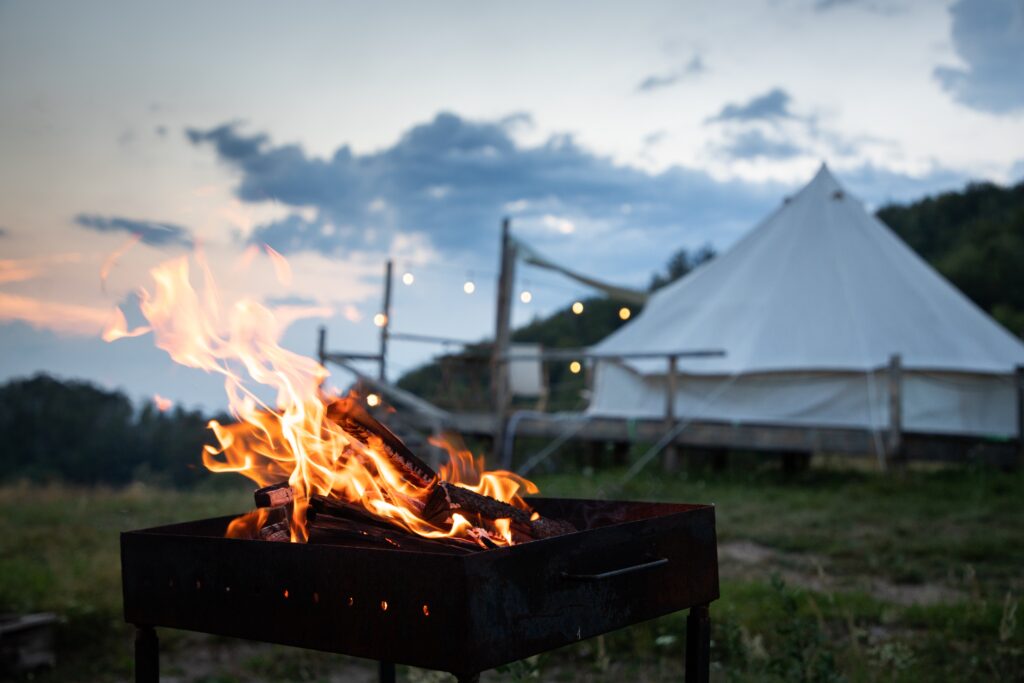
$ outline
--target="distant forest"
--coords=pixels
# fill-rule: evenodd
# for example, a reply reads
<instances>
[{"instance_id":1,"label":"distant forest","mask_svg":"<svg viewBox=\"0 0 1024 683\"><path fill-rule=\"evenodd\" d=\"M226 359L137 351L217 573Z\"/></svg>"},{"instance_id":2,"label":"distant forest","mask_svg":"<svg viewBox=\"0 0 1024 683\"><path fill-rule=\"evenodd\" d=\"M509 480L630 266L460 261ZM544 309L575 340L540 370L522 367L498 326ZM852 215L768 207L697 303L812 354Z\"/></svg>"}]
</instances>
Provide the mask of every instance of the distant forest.
<instances>
[{"instance_id":1,"label":"distant forest","mask_svg":"<svg viewBox=\"0 0 1024 683\"><path fill-rule=\"evenodd\" d=\"M209 476L201 462L201 447L212 440L206 426L208 415L177 408L162 413L150 402L137 407L125 394L77 381L62 381L40 374L34 378L13 380L0 387L0 480L65 481L83 484L120 484L139 480L163 485L189 486L205 479L232 479ZM877 215L971 299L1018 336L1024 336L1024 182L1008 188L987 184L973 184L959 192L951 192L903 206L885 206ZM400 378L399 385L445 407L479 407L487 385L485 347L450 356L444 366L434 361ZM592 345L625 323L619 316L620 303L595 296L584 301L585 315L575 315L568 307L514 331L513 341L543 344L547 348ZM549 407L559 409L582 408L583 376L570 374L567 363L551 367ZM652 290L670 284L715 255L708 247L695 251L679 250L649 283ZM632 317L639 311L630 306Z\"/></svg>"},{"instance_id":2,"label":"distant forest","mask_svg":"<svg viewBox=\"0 0 1024 683\"><path fill-rule=\"evenodd\" d=\"M965 294L1015 335L1024 337L1024 182L1008 188L988 183L970 185L963 191L946 193L904 206L893 205L882 208L877 216Z\"/></svg>"},{"instance_id":3,"label":"distant forest","mask_svg":"<svg viewBox=\"0 0 1024 683\"><path fill-rule=\"evenodd\" d=\"M57 380L44 374L28 379L14 380L0 387L0 478L7 481L25 479L37 482L62 481L83 484L123 484L140 481L163 485L189 486L208 476L200 457L202 445L213 441L206 425L209 418L198 412L176 408L162 413L149 401L138 408L121 392L105 390L86 382Z\"/></svg>"}]
</instances>

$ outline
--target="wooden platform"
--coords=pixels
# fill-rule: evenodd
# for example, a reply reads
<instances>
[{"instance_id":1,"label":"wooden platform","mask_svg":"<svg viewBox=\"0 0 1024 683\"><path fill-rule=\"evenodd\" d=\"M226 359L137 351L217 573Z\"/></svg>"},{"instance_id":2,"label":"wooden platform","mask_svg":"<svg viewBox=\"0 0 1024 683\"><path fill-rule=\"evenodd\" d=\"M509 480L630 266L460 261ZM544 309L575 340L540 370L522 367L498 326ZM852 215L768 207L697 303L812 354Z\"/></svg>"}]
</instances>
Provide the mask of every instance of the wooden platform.
<instances>
[{"instance_id":1,"label":"wooden platform","mask_svg":"<svg viewBox=\"0 0 1024 683\"><path fill-rule=\"evenodd\" d=\"M812 427L706 421L693 421L683 428L673 442L680 447L721 449L743 451L824 453L855 456L874 455L878 447L886 444L887 434L863 429L816 426ZM574 430L573 440L589 442L652 443L661 439L666 432L665 420L640 419L590 418L581 430L577 419L560 419L556 416L524 416L517 420L515 437L533 437L552 440ZM983 462L1000 466L1013 466L1019 463L1020 444L1016 438L1002 440L907 432L903 432L899 458L907 460L941 462ZM449 416L449 426L461 434L493 438L497 430L495 415L482 413L454 413Z\"/></svg>"}]
</instances>

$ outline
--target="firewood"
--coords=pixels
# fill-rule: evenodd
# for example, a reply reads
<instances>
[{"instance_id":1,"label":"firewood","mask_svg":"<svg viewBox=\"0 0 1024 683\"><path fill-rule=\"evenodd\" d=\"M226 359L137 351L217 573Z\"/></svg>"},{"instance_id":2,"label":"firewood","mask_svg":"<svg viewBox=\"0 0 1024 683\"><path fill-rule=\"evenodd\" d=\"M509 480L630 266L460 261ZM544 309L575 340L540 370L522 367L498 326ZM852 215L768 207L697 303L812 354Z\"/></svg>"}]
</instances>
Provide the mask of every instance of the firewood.
<instances>
[{"instance_id":1,"label":"firewood","mask_svg":"<svg viewBox=\"0 0 1024 683\"><path fill-rule=\"evenodd\" d=\"M291 537L289 524L287 518L285 520L265 525L258 531L261 539L266 541L281 542L289 542Z\"/></svg>"},{"instance_id":2,"label":"firewood","mask_svg":"<svg viewBox=\"0 0 1024 683\"><path fill-rule=\"evenodd\" d=\"M496 519L509 519L512 529L532 539L543 539L577 531L569 522L539 517L532 519L530 513L493 498L445 481L437 481L422 513L424 518L435 522L447 520L453 513L459 513L479 526L481 521L486 521L492 524Z\"/></svg>"},{"instance_id":3,"label":"firewood","mask_svg":"<svg viewBox=\"0 0 1024 683\"><path fill-rule=\"evenodd\" d=\"M463 538L444 538L434 539L423 537L395 524L391 520L376 516L358 505L341 500L317 495L312 495L307 512L307 521L311 526L323 529L345 529L368 536L387 538L389 543L408 546L420 542L430 545L440 545L459 546L467 550L480 550L480 546Z\"/></svg>"},{"instance_id":4,"label":"firewood","mask_svg":"<svg viewBox=\"0 0 1024 683\"><path fill-rule=\"evenodd\" d=\"M265 508L285 506L293 502L293 492L288 481L276 484L257 489L254 493L255 504L257 508Z\"/></svg>"},{"instance_id":5,"label":"firewood","mask_svg":"<svg viewBox=\"0 0 1024 683\"><path fill-rule=\"evenodd\" d=\"M377 446L408 481L431 492L422 514L425 519L442 525L457 511L477 527L494 529L494 520L509 519L514 536L528 540L552 537L577 531L569 522L543 518L492 498L441 480L433 469L416 456L400 439L367 412L359 402L351 398L342 398L328 405L327 418L367 445ZM316 502L317 496L312 496L310 503L318 513L327 510L334 503L345 505L348 516L354 514L371 523L380 523L380 519L365 511L333 499ZM489 540L481 537L482 542Z\"/></svg>"},{"instance_id":6,"label":"firewood","mask_svg":"<svg viewBox=\"0 0 1024 683\"><path fill-rule=\"evenodd\" d=\"M384 453L389 459L403 474L408 481L422 487L428 487L437 477L433 469L419 458L395 435L386 427L370 415L359 402L351 398L344 398L333 401L328 407L327 418L369 447L374 437L379 441Z\"/></svg>"},{"instance_id":7,"label":"firewood","mask_svg":"<svg viewBox=\"0 0 1024 683\"><path fill-rule=\"evenodd\" d=\"M308 521L309 542L322 544L343 543L359 543L401 550L453 554L463 554L483 550L480 546L463 539L434 539L417 536L397 527L386 529L328 515L317 514Z\"/></svg>"}]
</instances>

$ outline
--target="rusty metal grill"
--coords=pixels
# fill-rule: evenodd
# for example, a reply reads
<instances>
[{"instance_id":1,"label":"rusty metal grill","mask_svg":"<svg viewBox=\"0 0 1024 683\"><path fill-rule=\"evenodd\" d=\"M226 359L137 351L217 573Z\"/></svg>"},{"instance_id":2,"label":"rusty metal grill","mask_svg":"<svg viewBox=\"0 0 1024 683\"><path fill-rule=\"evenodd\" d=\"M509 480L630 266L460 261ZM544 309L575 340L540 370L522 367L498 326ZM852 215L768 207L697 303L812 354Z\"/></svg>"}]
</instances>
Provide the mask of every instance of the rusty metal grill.
<instances>
[{"instance_id":1,"label":"rusty metal grill","mask_svg":"<svg viewBox=\"0 0 1024 683\"><path fill-rule=\"evenodd\" d=\"M349 544L299 544L223 538L230 516L122 533L121 548L125 620L137 626L136 681L149 683L158 680L156 627L167 627L302 647L451 672L466 682L487 669L682 609L689 609L686 666L688 680L707 680L709 642L707 605L719 596L714 507L701 505L532 498L529 503L542 515L572 521L580 532L466 555L415 552ZM393 668L383 665L382 680L393 679Z\"/></svg>"}]
</instances>

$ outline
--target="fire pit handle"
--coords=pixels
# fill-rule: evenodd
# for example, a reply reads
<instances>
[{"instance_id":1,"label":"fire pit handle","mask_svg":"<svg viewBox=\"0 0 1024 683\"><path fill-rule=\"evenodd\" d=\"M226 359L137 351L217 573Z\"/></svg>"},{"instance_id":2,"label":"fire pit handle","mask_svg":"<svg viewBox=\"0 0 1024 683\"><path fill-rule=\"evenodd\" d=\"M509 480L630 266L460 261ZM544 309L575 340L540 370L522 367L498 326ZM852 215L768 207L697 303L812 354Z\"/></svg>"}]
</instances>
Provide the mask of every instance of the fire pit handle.
<instances>
[{"instance_id":1,"label":"fire pit handle","mask_svg":"<svg viewBox=\"0 0 1024 683\"><path fill-rule=\"evenodd\" d=\"M593 574L578 574L562 572L562 577L569 580L594 582L592 581L600 581L636 572L655 568L668 564L669 560L666 558L659 558L634 565L601 573Z\"/></svg>"}]
</instances>

